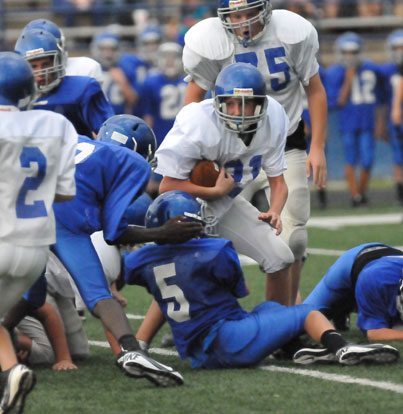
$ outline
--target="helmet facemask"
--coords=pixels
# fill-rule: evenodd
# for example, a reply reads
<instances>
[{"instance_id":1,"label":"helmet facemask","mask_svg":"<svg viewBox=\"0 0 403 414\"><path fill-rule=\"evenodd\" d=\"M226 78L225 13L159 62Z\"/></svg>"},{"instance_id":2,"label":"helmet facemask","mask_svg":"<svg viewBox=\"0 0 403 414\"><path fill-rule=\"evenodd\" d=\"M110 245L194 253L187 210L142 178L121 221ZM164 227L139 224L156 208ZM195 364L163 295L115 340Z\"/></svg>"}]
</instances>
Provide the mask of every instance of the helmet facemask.
<instances>
[{"instance_id":1,"label":"helmet facemask","mask_svg":"<svg viewBox=\"0 0 403 414\"><path fill-rule=\"evenodd\" d=\"M39 54L37 49L26 53L25 59L32 65L32 62L41 59L49 57L53 59L53 64L46 68L40 69L33 69L33 71L37 85L38 91L40 93L47 93L58 86L65 75L65 61L63 53L61 50L44 51L39 49ZM45 80L43 84L39 84L36 77L44 77Z\"/></svg>"},{"instance_id":2,"label":"helmet facemask","mask_svg":"<svg viewBox=\"0 0 403 414\"><path fill-rule=\"evenodd\" d=\"M272 8L270 2L265 0L258 0L249 4L246 0L229 0L228 5L230 7L220 7L217 9L217 13L221 20L224 28L230 33L245 47L256 44L256 43L263 35L265 26L267 25L271 18ZM231 19L232 15L239 12L246 12L257 8L257 13L253 17L237 22L232 22ZM261 24L261 30L259 30L255 33L257 24ZM248 35L241 34L245 28L247 28Z\"/></svg>"},{"instance_id":3,"label":"helmet facemask","mask_svg":"<svg viewBox=\"0 0 403 414\"><path fill-rule=\"evenodd\" d=\"M214 97L214 108L219 119L224 122L225 129L240 134L256 132L259 126L259 122L263 119L266 113L267 105L267 97L259 95L253 96L253 89L244 88L238 92L234 88L234 95L218 95ZM227 100L230 98L242 99L242 111L240 116L232 115L228 114L227 105ZM253 114L247 116L245 109L246 106L252 99L254 106Z\"/></svg>"}]
</instances>

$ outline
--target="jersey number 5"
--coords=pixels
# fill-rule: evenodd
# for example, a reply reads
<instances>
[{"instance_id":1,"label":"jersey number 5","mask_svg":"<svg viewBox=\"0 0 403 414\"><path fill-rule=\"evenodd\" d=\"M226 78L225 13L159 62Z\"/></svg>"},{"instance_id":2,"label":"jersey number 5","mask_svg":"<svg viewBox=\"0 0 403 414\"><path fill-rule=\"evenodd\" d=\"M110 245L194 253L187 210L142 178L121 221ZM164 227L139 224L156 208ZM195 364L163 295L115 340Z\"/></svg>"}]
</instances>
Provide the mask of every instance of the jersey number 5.
<instances>
[{"instance_id":1,"label":"jersey number 5","mask_svg":"<svg viewBox=\"0 0 403 414\"><path fill-rule=\"evenodd\" d=\"M153 269L156 282L163 299L168 299L167 306L167 314L170 318L179 323L184 322L190 319L189 303L185 297L183 292L176 284L167 284L166 279L176 276L175 264L173 263L158 266ZM175 304L179 305L179 309L175 309Z\"/></svg>"},{"instance_id":2,"label":"jersey number 5","mask_svg":"<svg viewBox=\"0 0 403 414\"><path fill-rule=\"evenodd\" d=\"M20 156L20 163L22 168L31 168L32 163L37 163L37 169L36 176L26 177L20 189L16 203L16 212L17 218L25 219L30 218L45 217L47 216L47 212L45 204L43 200L37 200L30 204L25 203L28 191L33 191L38 189L44 178L46 173L47 162L45 157L38 147L24 147Z\"/></svg>"},{"instance_id":3,"label":"jersey number 5","mask_svg":"<svg viewBox=\"0 0 403 414\"><path fill-rule=\"evenodd\" d=\"M287 62L281 62L277 63L275 58L282 58L286 56L285 49L284 47L279 47L275 48L271 48L264 50L264 52L267 64L269 75L281 74L275 78L270 80L270 84L271 88L275 91L280 91L286 87L290 80L290 68ZM246 53L235 55L236 62L240 62L249 63L258 68L258 58L255 52ZM266 73L262 73L266 78L267 70Z\"/></svg>"}]
</instances>

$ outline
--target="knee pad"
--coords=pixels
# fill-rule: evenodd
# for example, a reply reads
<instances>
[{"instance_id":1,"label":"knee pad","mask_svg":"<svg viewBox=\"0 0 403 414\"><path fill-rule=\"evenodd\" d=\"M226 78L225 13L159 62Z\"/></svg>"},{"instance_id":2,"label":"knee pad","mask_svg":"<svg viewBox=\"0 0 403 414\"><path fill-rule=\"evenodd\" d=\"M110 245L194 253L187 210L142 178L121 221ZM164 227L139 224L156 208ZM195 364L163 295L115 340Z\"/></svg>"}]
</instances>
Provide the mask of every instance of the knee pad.
<instances>
[{"instance_id":1,"label":"knee pad","mask_svg":"<svg viewBox=\"0 0 403 414\"><path fill-rule=\"evenodd\" d=\"M295 227L289 227L291 228L284 227L281 235L283 239L288 245L293 253L296 260L302 259L307 247L308 241L307 230L305 226L299 226Z\"/></svg>"}]
</instances>

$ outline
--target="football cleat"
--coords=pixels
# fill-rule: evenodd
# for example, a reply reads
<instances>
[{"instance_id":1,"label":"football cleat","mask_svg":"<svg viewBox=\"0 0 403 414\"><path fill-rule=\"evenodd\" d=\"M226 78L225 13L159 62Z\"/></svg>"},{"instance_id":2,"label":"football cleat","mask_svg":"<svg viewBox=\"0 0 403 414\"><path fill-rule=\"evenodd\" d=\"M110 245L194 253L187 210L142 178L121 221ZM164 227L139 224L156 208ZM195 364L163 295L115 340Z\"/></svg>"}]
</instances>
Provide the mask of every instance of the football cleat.
<instances>
[{"instance_id":1,"label":"football cleat","mask_svg":"<svg viewBox=\"0 0 403 414\"><path fill-rule=\"evenodd\" d=\"M178 372L171 368L156 361L142 353L137 351L130 351L125 354L123 358L123 362L122 366L127 376L138 378L144 377L157 386L166 387L181 385L184 383L183 378Z\"/></svg>"},{"instance_id":2,"label":"football cleat","mask_svg":"<svg viewBox=\"0 0 403 414\"><path fill-rule=\"evenodd\" d=\"M36 380L34 372L22 364L18 364L1 374L1 383L2 395L0 405L0 414L9 413L13 408L15 413L21 414L23 411L26 397L33 388L35 384Z\"/></svg>"},{"instance_id":3,"label":"football cleat","mask_svg":"<svg viewBox=\"0 0 403 414\"><path fill-rule=\"evenodd\" d=\"M336 353L336 358L340 364L349 365L355 365L364 362L387 363L394 363L399 357L399 351L395 348L389 345L379 344L361 345L351 344L339 349Z\"/></svg>"},{"instance_id":4,"label":"football cleat","mask_svg":"<svg viewBox=\"0 0 403 414\"><path fill-rule=\"evenodd\" d=\"M331 362L337 362L335 354L331 352L326 348L302 348L295 353L293 357L293 362L297 364L305 365L312 364L318 362L328 363Z\"/></svg>"}]
</instances>

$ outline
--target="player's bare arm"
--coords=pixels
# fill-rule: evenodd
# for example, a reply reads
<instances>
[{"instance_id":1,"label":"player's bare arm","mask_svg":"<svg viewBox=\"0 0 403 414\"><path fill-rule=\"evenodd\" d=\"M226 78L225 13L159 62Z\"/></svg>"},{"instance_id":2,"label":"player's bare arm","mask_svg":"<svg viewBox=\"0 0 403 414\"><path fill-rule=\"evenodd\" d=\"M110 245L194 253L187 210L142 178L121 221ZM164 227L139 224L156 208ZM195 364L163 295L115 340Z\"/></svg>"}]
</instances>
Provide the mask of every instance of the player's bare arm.
<instances>
[{"instance_id":1,"label":"player's bare arm","mask_svg":"<svg viewBox=\"0 0 403 414\"><path fill-rule=\"evenodd\" d=\"M284 175L281 175L277 177L268 177L269 182L271 190L270 201L270 206L269 210L265 213L260 214L258 217L260 220L265 221L270 224L270 226L276 229L276 235L280 234L282 230L282 224L280 216L283 208L287 199L288 193L288 189L284 179Z\"/></svg>"},{"instance_id":2,"label":"player's bare arm","mask_svg":"<svg viewBox=\"0 0 403 414\"><path fill-rule=\"evenodd\" d=\"M196 197L199 197L205 200L215 200L229 193L235 186L234 180L230 174L226 173L225 169L221 167L216 183L214 187L205 187L194 184L188 180L182 180L171 177L165 176L161 182L160 187L160 193L174 190L178 190L186 192Z\"/></svg>"},{"instance_id":3,"label":"player's bare arm","mask_svg":"<svg viewBox=\"0 0 403 414\"><path fill-rule=\"evenodd\" d=\"M185 105L186 105L193 102L199 102L203 100L205 96L207 91L202 88L194 81L190 81L187 88L185 96Z\"/></svg>"},{"instance_id":4,"label":"player's bare arm","mask_svg":"<svg viewBox=\"0 0 403 414\"><path fill-rule=\"evenodd\" d=\"M325 187L327 182L327 169L325 153L325 147L327 128L327 103L326 92L320 79L319 72L310 79L309 85L304 88L308 99L309 111L312 123L312 140L309 154L307 158L306 169L307 176L309 179L312 169L313 177L313 182L316 188L320 189Z\"/></svg>"},{"instance_id":5,"label":"player's bare arm","mask_svg":"<svg viewBox=\"0 0 403 414\"><path fill-rule=\"evenodd\" d=\"M166 243L181 243L190 239L201 236L203 233L203 228L202 223L186 221L186 217L178 216L166 222L163 226L154 228L147 228L139 226L131 226L117 239L113 243L106 241L110 244L132 244L149 242Z\"/></svg>"},{"instance_id":6,"label":"player's bare arm","mask_svg":"<svg viewBox=\"0 0 403 414\"><path fill-rule=\"evenodd\" d=\"M386 341L403 340L403 331L395 329L387 328L382 328L378 329L372 329L367 331L367 337L369 341Z\"/></svg>"}]
</instances>

